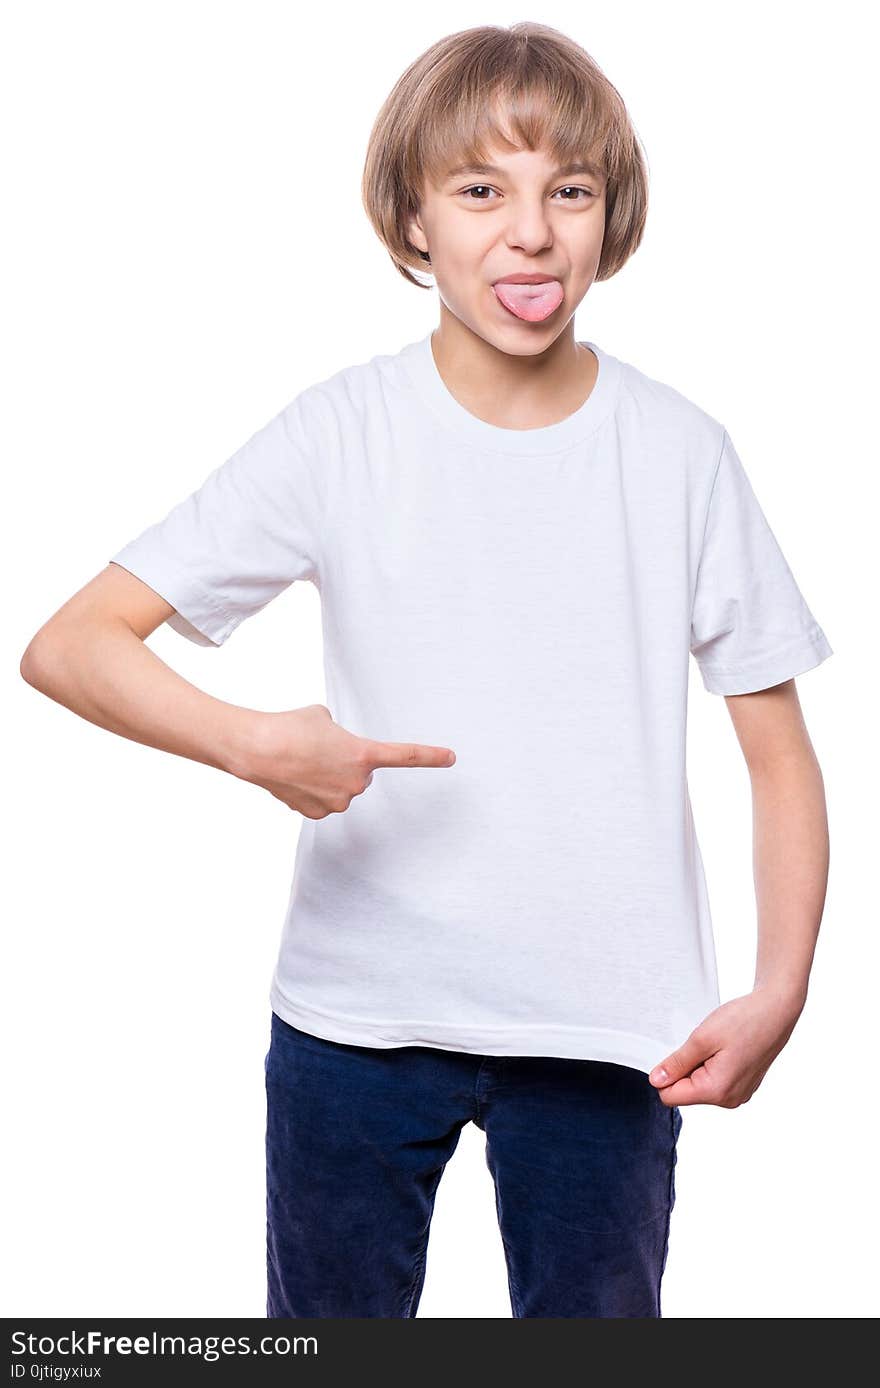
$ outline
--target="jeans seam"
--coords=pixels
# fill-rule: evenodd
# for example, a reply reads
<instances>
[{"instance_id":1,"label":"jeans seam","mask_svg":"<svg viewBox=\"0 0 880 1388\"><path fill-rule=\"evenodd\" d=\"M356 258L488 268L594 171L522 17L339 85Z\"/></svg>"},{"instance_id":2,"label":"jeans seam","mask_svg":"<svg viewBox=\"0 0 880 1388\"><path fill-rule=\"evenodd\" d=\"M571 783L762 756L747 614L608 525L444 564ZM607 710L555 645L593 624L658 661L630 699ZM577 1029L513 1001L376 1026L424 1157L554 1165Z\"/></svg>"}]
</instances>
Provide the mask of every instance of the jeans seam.
<instances>
[{"instance_id":1,"label":"jeans seam","mask_svg":"<svg viewBox=\"0 0 880 1388\"><path fill-rule=\"evenodd\" d=\"M515 1318L523 1318L518 1315L524 1305L522 1294L514 1274L510 1248L503 1232L499 1229L504 1250L510 1291L512 1295L512 1307Z\"/></svg>"},{"instance_id":2,"label":"jeans seam","mask_svg":"<svg viewBox=\"0 0 880 1388\"><path fill-rule=\"evenodd\" d=\"M426 1263L427 1245L427 1238L417 1257L414 1272L406 1298L404 1306L404 1318L410 1318L418 1284Z\"/></svg>"},{"instance_id":3,"label":"jeans seam","mask_svg":"<svg viewBox=\"0 0 880 1388\"><path fill-rule=\"evenodd\" d=\"M662 1283L667 1261L672 1209L672 1194L677 1144L675 1129L675 1119L676 1109L673 1105L669 1110L670 1130L672 1141L669 1164L669 1172L667 1190L667 1209L663 1250L657 1284L657 1301L658 1317L662 1317L661 1308Z\"/></svg>"},{"instance_id":4,"label":"jeans seam","mask_svg":"<svg viewBox=\"0 0 880 1388\"><path fill-rule=\"evenodd\" d=\"M445 1168L441 1166L433 1180L429 1195L429 1212L428 1225L422 1245L416 1256L411 1280L404 1304L404 1317L409 1319L421 1275L425 1269L430 1232L436 1193Z\"/></svg>"},{"instance_id":5,"label":"jeans seam","mask_svg":"<svg viewBox=\"0 0 880 1388\"><path fill-rule=\"evenodd\" d=\"M518 1311L522 1310L524 1303L521 1291L513 1271L513 1261L510 1246L505 1236L503 1225L500 1194L496 1172L491 1172L493 1184L496 1219L504 1253L509 1287L511 1298L511 1306L515 1318L519 1318ZM488 1138L486 1150L488 1156Z\"/></svg>"}]
</instances>

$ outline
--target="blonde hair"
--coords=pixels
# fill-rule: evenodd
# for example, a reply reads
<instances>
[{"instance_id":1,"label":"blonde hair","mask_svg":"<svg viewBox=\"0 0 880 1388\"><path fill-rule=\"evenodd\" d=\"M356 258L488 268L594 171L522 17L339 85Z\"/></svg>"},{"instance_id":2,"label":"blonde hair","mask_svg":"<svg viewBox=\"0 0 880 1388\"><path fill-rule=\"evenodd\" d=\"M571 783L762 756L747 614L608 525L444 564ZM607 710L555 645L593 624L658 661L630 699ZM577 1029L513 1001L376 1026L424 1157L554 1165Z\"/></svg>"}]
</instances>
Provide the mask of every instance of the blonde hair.
<instances>
[{"instance_id":1,"label":"blonde hair","mask_svg":"<svg viewBox=\"0 0 880 1388\"><path fill-rule=\"evenodd\" d=\"M505 114L511 131L523 148L545 148L560 165L593 161L606 176L606 216L604 242L596 280L608 279L618 271L641 243L647 213L648 185L646 157L620 95L585 50L561 32L539 23L523 22L508 27L479 26L451 34L431 46L403 72L381 108L370 134L362 181L362 200L369 219L400 274L419 287L431 287L413 274L429 258L412 245L407 234L408 221L418 213L425 178L438 184L448 169L460 163L488 162L488 143L510 144L494 118L493 107Z\"/></svg>"}]
</instances>

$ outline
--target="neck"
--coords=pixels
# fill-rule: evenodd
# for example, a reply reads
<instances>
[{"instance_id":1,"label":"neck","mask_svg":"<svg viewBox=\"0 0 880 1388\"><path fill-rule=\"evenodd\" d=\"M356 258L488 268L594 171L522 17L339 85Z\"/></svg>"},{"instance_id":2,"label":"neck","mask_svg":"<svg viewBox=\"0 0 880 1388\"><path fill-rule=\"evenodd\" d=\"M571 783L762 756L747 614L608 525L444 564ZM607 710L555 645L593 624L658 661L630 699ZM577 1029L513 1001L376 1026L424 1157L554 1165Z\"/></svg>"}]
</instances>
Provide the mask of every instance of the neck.
<instances>
[{"instance_id":1,"label":"neck","mask_svg":"<svg viewBox=\"0 0 880 1388\"><path fill-rule=\"evenodd\" d=\"M464 407L479 418L499 427L529 429L555 424L577 410L589 396L597 379L598 363L593 353L575 341L573 318L555 340L541 351L507 350L484 339L451 313L441 301L441 321L432 334L431 345L437 368L447 388ZM528 340L525 328L522 335L526 347Z\"/></svg>"}]
</instances>

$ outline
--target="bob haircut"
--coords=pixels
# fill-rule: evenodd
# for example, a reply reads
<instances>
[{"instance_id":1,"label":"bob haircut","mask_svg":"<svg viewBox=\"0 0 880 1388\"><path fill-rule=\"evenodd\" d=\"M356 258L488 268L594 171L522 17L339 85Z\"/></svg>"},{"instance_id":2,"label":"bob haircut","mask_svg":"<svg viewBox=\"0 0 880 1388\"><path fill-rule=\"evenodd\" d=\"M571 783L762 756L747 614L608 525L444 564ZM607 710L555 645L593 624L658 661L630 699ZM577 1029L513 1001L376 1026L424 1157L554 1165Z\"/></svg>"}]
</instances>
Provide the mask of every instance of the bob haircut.
<instances>
[{"instance_id":1,"label":"bob haircut","mask_svg":"<svg viewBox=\"0 0 880 1388\"><path fill-rule=\"evenodd\" d=\"M431 258L410 244L406 228L419 209L425 179L439 186L448 170L462 163L488 162L488 144L512 145L495 118L495 112L505 117L519 148L545 148L561 167L577 162L593 163L606 178L606 215L604 241L596 280L611 278L636 250L642 238L647 213L648 185L646 157L618 92L583 48L561 32L541 24L523 21L509 27L481 26L455 32L432 45L403 72L382 106L371 131L362 178L362 200L370 222L403 277L420 288L432 287L412 274Z\"/></svg>"}]
</instances>

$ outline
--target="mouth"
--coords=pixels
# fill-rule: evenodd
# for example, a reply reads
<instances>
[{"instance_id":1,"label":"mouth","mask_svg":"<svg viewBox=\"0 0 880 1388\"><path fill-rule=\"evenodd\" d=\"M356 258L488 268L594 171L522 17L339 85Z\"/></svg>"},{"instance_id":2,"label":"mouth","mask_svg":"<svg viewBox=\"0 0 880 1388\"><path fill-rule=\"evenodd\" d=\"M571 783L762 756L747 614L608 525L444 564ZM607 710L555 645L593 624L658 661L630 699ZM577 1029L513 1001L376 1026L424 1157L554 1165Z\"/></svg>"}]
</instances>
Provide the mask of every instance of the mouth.
<instances>
[{"instance_id":1,"label":"mouth","mask_svg":"<svg viewBox=\"0 0 880 1388\"><path fill-rule=\"evenodd\" d=\"M497 300L505 310L521 321L532 322L542 322L558 309L564 299L564 291L560 281L549 277L534 275L518 275L493 283L492 288Z\"/></svg>"}]
</instances>

